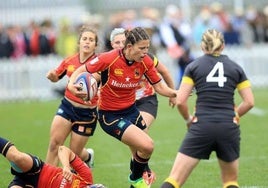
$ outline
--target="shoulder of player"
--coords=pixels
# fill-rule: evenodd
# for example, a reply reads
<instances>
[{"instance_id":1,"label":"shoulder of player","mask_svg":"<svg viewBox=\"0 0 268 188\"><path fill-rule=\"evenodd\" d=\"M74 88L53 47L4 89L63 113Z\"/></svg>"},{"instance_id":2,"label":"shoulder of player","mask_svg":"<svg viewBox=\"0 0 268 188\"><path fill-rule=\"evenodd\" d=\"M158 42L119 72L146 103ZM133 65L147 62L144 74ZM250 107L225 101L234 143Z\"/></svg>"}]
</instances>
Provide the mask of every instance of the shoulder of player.
<instances>
[{"instance_id":1,"label":"shoulder of player","mask_svg":"<svg viewBox=\"0 0 268 188\"><path fill-rule=\"evenodd\" d=\"M75 60L79 60L79 53L76 53L66 58L66 61Z\"/></svg>"},{"instance_id":2,"label":"shoulder of player","mask_svg":"<svg viewBox=\"0 0 268 188\"><path fill-rule=\"evenodd\" d=\"M79 62L79 53L76 53L76 54L69 56L62 61L62 63L69 64L71 63L69 62Z\"/></svg>"},{"instance_id":3,"label":"shoulder of player","mask_svg":"<svg viewBox=\"0 0 268 188\"><path fill-rule=\"evenodd\" d=\"M151 56L147 54L148 55L145 55L144 59L143 57L143 62L148 65L149 64L154 64L154 56Z\"/></svg>"},{"instance_id":4,"label":"shoulder of player","mask_svg":"<svg viewBox=\"0 0 268 188\"><path fill-rule=\"evenodd\" d=\"M108 60L110 62L114 61L112 60L122 56L120 52L120 50L115 50L117 49L106 52L101 53L97 55L98 58L105 61L106 60Z\"/></svg>"}]
</instances>

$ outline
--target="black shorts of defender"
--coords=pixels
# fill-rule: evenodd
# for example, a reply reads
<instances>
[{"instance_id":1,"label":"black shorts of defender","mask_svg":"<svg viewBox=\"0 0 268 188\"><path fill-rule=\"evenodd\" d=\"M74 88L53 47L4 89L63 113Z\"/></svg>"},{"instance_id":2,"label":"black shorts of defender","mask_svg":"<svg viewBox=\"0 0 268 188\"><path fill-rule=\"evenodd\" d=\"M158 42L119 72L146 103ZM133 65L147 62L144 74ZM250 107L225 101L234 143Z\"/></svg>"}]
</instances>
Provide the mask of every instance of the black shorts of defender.
<instances>
[{"instance_id":1,"label":"black shorts of defender","mask_svg":"<svg viewBox=\"0 0 268 188\"><path fill-rule=\"evenodd\" d=\"M132 105L132 106L126 109L117 111L110 111L100 110L98 111L99 121L100 125L105 132L110 135L118 139L119 140L121 140L123 134L126 129L132 124L136 125L138 127L143 130L146 128L146 124L135 105Z\"/></svg>"},{"instance_id":2,"label":"black shorts of defender","mask_svg":"<svg viewBox=\"0 0 268 188\"><path fill-rule=\"evenodd\" d=\"M11 172L14 176L15 175L14 179L12 180L8 187L9 188L16 185L16 186L20 186L26 188L33 188L37 187L40 173L43 167L44 163L38 157L30 155L33 161L33 165L31 169L27 172L25 172L21 173L16 171L11 167Z\"/></svg>"},{"instance_id":3,"label":"black shorts of defender","mask_svg":"<svg viewBox=\"0 0 268 188\"><path fill-rule=\"evenodd\" d=\"M97 110L95 107L94 109L84 108L74 107L69 101L64 98L63 98L56 114L72 122L72 131L80 135L85 136L92 136L94 133L96 128L97 122Z\"/></svg>"},{"instance_id":4,"label":"black shorts of defender","mask_svg":"<svg viewBox=\"0 0 268 188\"><path fill-rule=\"evenodd\" d=\"M136 100L136 105L139 111L143 111L148 113L151 114L156 120L158 108L158 101L157 96L158 95L154 94L153 95L141 98L142 99Z\"/></svg>"},{"instance_id":5,"label":"black shorts of defender","mask_svg":"<svg viewBox=\"0 0 268 188\"><path fill-rule=\"evenodd\" d=\"M211 152L215 151L218 158L226 162L231 162L239 158L240 152L240 129L238 125L232 122L216 122L198 121L197 123L193 123L190 127L187 133L179 150L182 153L197 159L209 159Z\"/></svg>"}]
</instances>

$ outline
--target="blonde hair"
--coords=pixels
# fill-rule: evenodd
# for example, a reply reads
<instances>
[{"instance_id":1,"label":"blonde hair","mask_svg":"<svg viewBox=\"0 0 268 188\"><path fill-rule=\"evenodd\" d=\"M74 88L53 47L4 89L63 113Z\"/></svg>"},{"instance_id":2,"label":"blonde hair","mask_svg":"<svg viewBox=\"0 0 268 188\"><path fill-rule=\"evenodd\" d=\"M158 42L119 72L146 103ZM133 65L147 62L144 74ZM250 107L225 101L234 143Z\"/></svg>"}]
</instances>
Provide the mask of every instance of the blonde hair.
<instances>
[{"instance_id":1,"label":"blonde hair","mask_svg":"<svg viewBox=\"0 0 268 188\"><path fill-rule=\"evenodd\" d=\"M221 32L218 31L214 29L210 29L203 33L201 44L201 48L208 54L220 54L223 49L224 42L224 38Z\"/></svg>"}]
</instances>

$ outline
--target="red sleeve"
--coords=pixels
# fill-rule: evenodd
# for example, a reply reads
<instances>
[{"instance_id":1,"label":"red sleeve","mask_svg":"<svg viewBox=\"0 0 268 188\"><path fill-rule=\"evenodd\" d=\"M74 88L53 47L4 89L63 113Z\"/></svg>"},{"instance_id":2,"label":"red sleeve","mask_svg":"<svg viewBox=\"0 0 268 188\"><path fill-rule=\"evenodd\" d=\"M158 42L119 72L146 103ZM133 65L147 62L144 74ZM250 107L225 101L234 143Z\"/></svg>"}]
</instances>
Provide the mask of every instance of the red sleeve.
<instances>
[{"instance_id":1,"label":"red sleeve","mask_svg":"<svg viewBox=\"0 0 268 188\"><path fill-rule=\"evenodd\" d=\"M60 79L66 75L69 77L73 72L76 69L81 65L79 61L79 57L78 59L79 54L75 54L63 60L56 69L56 72L58 76Z\"/></svg>"},{"instance_id":2,"label":"red sleeve","mask_svg":"<svg viewBox=\"0 0 268 188\"><path fill-rule=\"evenodd\" d=\"M91 170L80 158L76 156L72 162L70 163L73 168L77 173L77 175L81 177L86 183L90 185L93 184L93 176Z\"/></svg>"},{"instance_id":3,"label":"red sleeve","mask_svg":"<svg viewBox=\"0 0 268 188\"><path fill-rule=\"evenodd\" d=\"M119 54L118 50L113 50L108 52L102 53L100 55L86 63L86 68L88 72L93 73L105 70L106 69L112 64L120 57Z\"/></svg>"},{"instance_id":4,"label":"red sleeve","mask_svg":"<svg viewBox=\"0 0 268 188\"><path fill-rule=\"evenodd\" d=\"M65 64L66 60L63 60L60 64L56 69L56 72L59 77L63 77L64 75L65 73L66 75L66 65L65 67L66 63Z\"/></svg>"},{"instance_id":5,"label":"red sleeve","mask_svg":"<svg viewBox=\"0 0 268 188\"><path fill-rule=\"evenodd\" d=\"M161 78L158 73L156 67L155 69L155 64L153 60L147 55L147 57L146 55L143 61L147 70L145 73L145 75L148 80L152 85L157 83L161 81Z\"/></svg>"}]
</instances>

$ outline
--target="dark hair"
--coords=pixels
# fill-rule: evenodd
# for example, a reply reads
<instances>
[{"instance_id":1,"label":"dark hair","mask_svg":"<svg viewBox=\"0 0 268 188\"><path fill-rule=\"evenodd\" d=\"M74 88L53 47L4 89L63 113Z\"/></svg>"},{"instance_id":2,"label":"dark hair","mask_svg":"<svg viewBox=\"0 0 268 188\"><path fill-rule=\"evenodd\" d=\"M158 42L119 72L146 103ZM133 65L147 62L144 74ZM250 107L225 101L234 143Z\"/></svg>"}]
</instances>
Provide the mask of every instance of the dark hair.
<instances>
[{"instance_id":1,"label":"dark hair","mask_svg":"<svg viewBox=\"0 0 268 188\"><path fill-rule=\"evenodd\" d=\"M95 37L96 47L98 43L98 38L97 31L89 27L90 26L83 25L80 29L80 31L78 39L78 44L81 38L83 33L86 32L90 32L95 34Z\"/></svg>"},{"instance_id":2,"label":"dark hair","mask_svg":"<svg viewBox=\"0 0 268 188\"><path fill-rule=\"evenodd\" d=\"M130 30L125 30L126 41L125 42L125 46L130 43L131 44L133 45L138 42L142 40L150 40L150 38L148 34L145 29L144 29L141 27L137 27Z\"/></svg>"}]
</instances>

